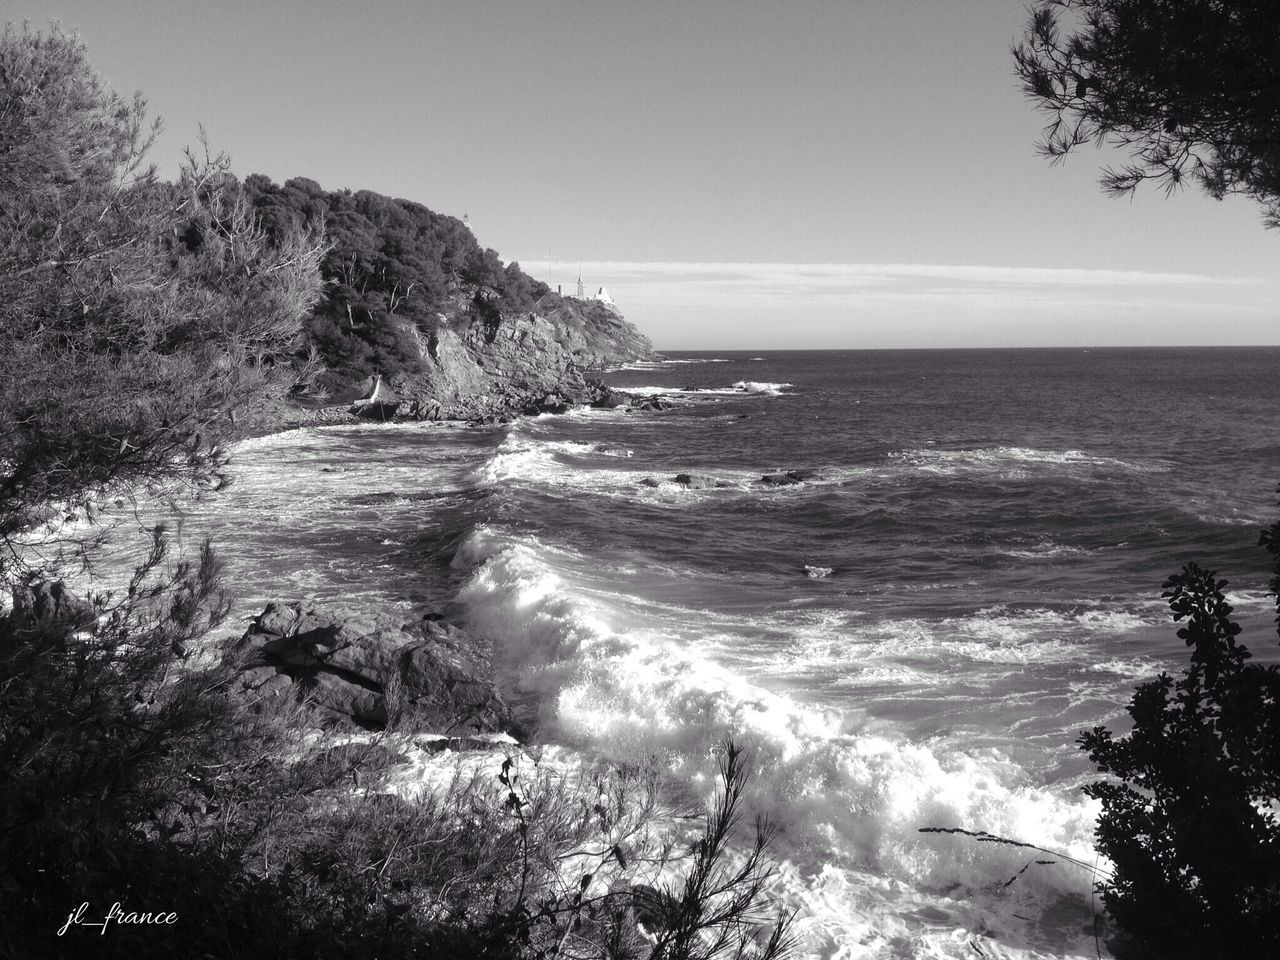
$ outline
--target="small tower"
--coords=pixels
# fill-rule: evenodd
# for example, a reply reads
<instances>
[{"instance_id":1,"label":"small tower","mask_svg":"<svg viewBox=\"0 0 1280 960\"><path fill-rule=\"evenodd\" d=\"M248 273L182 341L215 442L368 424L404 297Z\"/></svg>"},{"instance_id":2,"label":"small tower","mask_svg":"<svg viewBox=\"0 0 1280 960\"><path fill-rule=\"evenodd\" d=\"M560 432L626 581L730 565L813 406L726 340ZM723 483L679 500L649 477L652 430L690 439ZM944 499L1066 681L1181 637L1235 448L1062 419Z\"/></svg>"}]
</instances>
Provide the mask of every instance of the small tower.
<instances>
[{"instance_id":1,"label":"small tower","mask_svg":"<svg viewBox=\"0 0 1280 960\"><path fill-rule=\"evenodd\" d=\"M580 265L579 276L577 282L577 291L576 296L580 299L584 299L584 286L581 271L581 263Z\"/></svg>"}]
</instances>

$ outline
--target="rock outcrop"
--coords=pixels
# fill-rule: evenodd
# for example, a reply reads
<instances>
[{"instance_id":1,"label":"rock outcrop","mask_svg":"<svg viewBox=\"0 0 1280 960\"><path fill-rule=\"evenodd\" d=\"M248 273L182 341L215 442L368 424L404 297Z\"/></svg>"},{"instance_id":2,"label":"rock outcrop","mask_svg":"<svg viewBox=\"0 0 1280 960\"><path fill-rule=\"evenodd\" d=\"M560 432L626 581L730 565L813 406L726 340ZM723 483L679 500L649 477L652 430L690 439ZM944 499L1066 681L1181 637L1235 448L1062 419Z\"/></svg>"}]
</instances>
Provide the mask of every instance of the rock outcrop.
<instances>
[{"instance_id":1,"label":"rock outcrop","mask_svg":"<svg viewBox=\"0 0 1280 960\"><path fill-rule=\"evenodd\" d=\"M818 478L817 472L810 469L796 469L781 473L768 474L760 477L760 482L773 486L783 486L794 485Z\"/></svg>"},{"instance_id":2,"label":"rock outcrop","mask_svg":"<svg viewBox=\"0 0 1280 960\"><path fill-rule=\"evenodd\" d=\"M691 489L709 489L729 486L729 484L712 477L682 473L674 477L675 484Z\"/></svg>"},{"instance_id":3,"label":"rock outcrop","mask_svg":"<svg viewBox=\"0 0 1280 960\"><path fill-rule=\"evenodd\" d=\"M12 608L8 615L8 625L17 630L50 628L71 631L88 626L96 619L97 613L91 603L76 596L60 581L40 581L28 585L16 587L12 595Z\"/></svg>"},{"instance_id":4,"label":"rock outcrop","mask_svg":"<svg viewBox=\"0 0 1280 960\"><path fill-rule=\"evenodd\" d=\"M414 727L446 734L488 733L514 730L515 724L510 711L495 690L482 644L456 627L429 620L406 624L384 614L365 615L343 610L326 611L298 603L271 602L230 652L241 670L241 688L264 697L293 692L330 713L368 727L384 727L391 716L411 717Z\"/></svg>"},{"instance_id":5,"label":"rock outcrop","mask_svg":"<svg viewBox=\"0 0 1280 960\"><path fill-rule=\"evenodd\" d=\"M651 343L610 304L547 295L529 314L482 316L478 310L459 307L452 317L440 314L437 325L429 333L415 332L421 352L422 370L395 377L390 387L398 399L397 415L412 419L472 419L563 411L578 403L594 403L609 395L606 387L587 378L588 372L653 355Z\"/></svg>"}]
</instances>

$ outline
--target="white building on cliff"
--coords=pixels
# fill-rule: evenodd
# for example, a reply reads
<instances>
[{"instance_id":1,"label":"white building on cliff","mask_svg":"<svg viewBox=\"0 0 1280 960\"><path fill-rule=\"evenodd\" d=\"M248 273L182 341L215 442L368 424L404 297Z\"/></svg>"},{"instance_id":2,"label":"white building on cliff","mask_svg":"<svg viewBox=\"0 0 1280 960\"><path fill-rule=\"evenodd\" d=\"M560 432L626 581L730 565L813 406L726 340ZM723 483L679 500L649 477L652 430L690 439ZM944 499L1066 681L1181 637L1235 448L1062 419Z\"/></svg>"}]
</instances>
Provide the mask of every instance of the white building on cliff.
<instances>
[{"instance_id":1,"label":"white building on cliff","mask_svg":"<svg viewBox=\"0 0 1280 960\"><path fill-rule=\"evenodd\" d=\"M591 300L612 305L614 302L604 286L599 287L596 294L591 296L586 295L584 283L580 269L576 284L576 293L570 294L565 292L561 284L556 284L556 293L562 296L572 296L582 300Z\"/></svg>"}]
</instances>

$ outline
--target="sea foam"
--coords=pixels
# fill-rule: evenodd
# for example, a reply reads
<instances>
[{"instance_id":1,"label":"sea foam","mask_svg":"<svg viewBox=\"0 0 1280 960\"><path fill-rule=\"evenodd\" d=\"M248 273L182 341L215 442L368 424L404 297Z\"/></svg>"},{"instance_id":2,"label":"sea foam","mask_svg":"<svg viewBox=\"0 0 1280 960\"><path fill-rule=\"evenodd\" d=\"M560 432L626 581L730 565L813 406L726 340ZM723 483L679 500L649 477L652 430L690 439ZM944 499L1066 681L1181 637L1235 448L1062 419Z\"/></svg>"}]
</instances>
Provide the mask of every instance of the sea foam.
<instances>
[{"instance_id":1,"label":"sea foam","mask_svg":"<svg viewBox=\"0 0 1280 960\"><path fill-rule=\"evenodd\" d=\"M1027 861L1006 848L917 832L925 826L957 826L1007 835L1091 859L1093 806L1032 785L1025 771L998 750L944 751L859 727L851 718L802 706L779 691L753 683L644 624L631 623L607 594L578 584L572 569L584 559L530 537L483 525L470 535L454 563L471 572L459 595L471 628L493 639L499 675L518 699L536 702L540 736L624 761L657 755L675 775L704 786L711 752L727 734L749 748L757 771L751 794L753 808L774 818L782 828L776 850L786 860L786 896L802 907L799 927L811 956L972 956L957 928L988 930L982 948L995 956L1035 956L1053 943L1059 956L1064 932L1040 932L1036 922L1017 919L1065 897L1077 912L1088 898L1089 873L1067 865L1030 871L1011 889L1002 884ZM887 952L893 943L912 945L909 954ZM1092 950L1092 939L1080 937L1079 951Z\"/></svg>"}]
</instances>

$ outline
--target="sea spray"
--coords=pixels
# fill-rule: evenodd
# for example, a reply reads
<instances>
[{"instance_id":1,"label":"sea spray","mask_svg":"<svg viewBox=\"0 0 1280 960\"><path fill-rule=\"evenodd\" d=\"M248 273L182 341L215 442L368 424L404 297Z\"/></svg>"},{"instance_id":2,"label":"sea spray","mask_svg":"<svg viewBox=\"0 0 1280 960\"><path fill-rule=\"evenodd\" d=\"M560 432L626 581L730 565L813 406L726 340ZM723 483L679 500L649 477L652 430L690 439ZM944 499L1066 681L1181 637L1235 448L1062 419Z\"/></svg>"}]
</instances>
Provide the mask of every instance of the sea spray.
<instances>
[{"instance_id":1,"label":"sea spray","mask_svg":"<svg viewBox=\"0 0 1280 960\"><path fill-rule=\"evenodd\" d=\"M714 746L728 734L750 749L757 772L750 798L755 808L781 826L776 850L788 863L794 885L787 893L806 906L813 950L838 928L853 936L844 919L862 916L860 937L868 948L895 929L930 944L930 926L960 922L983 901L1006 936L1027 937L1024 924L1002 913L1011 903L986 896L1027 863L1019 852L979 846L963 838L919 834L921 826L957 826L992 831L1090 859L1093 806L1030 784L1025 772L998 750L936 752L924 744L859 729L848 717L803 707L642 626L626 623L621 608L595 593L576 589L571 567L582 558L537 540L484 525L470 535L454 562L471 573L459 595L470 628L491 638L503 682L537 711L538 736L625 762L656 755L677 778L701 772ZM1020 906L1029 898L1042 906L1064 896L1085 902L1091 879L1077 868L1040 869L1020 879ZM905 911L875 920L858 899L889 882L898 884ZM911 915L931 903L934 921ZM819 915L837 909L840 917Z\"/></svg>"}]
</instances>

